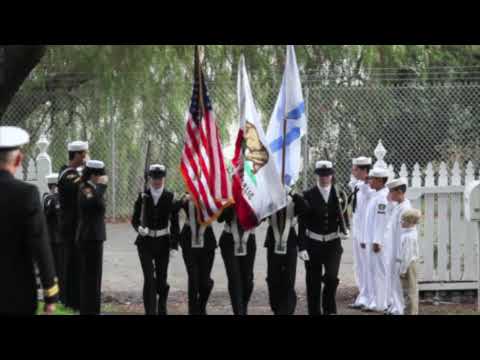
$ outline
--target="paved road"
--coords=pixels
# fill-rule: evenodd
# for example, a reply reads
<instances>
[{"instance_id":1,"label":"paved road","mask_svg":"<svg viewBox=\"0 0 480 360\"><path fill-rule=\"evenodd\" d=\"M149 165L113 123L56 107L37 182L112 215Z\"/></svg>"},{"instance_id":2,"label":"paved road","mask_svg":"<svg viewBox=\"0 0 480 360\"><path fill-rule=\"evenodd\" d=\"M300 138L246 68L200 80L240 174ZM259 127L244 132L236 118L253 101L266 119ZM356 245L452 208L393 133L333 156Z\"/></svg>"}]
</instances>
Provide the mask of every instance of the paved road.
<instances>
[{"instance_id":1,"label":"paved road","mask_svg":"<svg viewBox=\"0 0 480 360\"><path fill-rule=\"evenodd\" d=\"M108 239L105 245L104 262L103 292L114 293L141 293L143 284L141 268L134 242L137 235L129 224L120 224L116 225L107 225ZM263 246L267 224L263 224L256 230L258 247L255 265L255 291L266 292L266 252ZM172 292L179 291L187 291L187 279L185 267L180 253L178 256L170 262L169 273L169 281ZM340 272L341 287L354 287L351 241L344 241L344 252ZM219 249L217 249L212 276L215 282L214 292L227 292L227 280L223 262ZM305 291L305 271L303 263L299 259L297 271L297 290L302 293ZM223 227L216 223L214 227L215 234L219 237Z\"/></svg>"}]
</instances>

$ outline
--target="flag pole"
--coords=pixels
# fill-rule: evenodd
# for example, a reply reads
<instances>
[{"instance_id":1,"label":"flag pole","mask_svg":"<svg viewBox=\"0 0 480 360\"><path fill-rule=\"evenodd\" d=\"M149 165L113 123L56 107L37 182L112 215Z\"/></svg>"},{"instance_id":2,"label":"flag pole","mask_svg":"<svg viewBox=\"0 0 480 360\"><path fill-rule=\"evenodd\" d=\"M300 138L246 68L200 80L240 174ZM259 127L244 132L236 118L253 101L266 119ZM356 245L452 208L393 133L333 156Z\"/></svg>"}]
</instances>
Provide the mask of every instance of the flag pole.
<instances>
[{"instance_id":1,"label":"flag pole","mask_svg":"<svg viewBox=\"0 0 480 360\"><path fill-rule=\"evenodd\" d=\"M287 118L286 109L285 111L283 129L283 140L282 159L282 183L284 187L285 185L285 180L286 152L286 138L287 122ZM285 106L286 108L286 103Z\"/></svg>"},{"instance_id":2,"label":"flag pole","mask_svg":"<svg viewBox=\"0 0 480 360\"><path fill-rule=\"evenodd\" d=\"M287 103L288 99L287 88L287 81L284 82L285 89L284 87L285 97L284 113L283 130L283 136L282 157L282 183L285 188L286 183L285 183L286 151L286 144L287 122ZM287 48L287 54L285 63L285 67L287 66L288 58L288 45ZM286 75L284 73L284 80Z\"/></svg>"},{"instance_id":3,"label":"flag pole","mask_svg":"<svg viewBox=\"0 0 480 360\"><path fill-rule=\"evenodd\" d=\"M197 68L196 71L198 71L199 85L199 103L201 111L200 113L203 119L204 113L204 108L203 87L203 80L201 64L198 45L195 45L195 63Z\"/></svg>"}]
</instances>

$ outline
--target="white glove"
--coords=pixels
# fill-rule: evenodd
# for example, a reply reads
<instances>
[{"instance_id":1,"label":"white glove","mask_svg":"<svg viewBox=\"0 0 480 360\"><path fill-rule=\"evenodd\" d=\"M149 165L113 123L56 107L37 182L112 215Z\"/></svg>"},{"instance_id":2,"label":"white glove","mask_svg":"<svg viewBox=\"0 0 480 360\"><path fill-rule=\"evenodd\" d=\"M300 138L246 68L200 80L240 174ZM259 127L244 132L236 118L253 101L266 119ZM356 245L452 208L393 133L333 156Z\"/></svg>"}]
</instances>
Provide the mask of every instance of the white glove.
<instances>
[{"instance_id":1,"label":"white glove","mask_svg":"<svg viewBox=\"0 0 480 360\"><path fill-rule=\"evenodd\" d=\"M349 238L350 237L350 233L349 230L346 230L346 234L343 234L343 232L340 236L341 240L345 240Z\"/></svg>"},{"instance_id":2,"label":"white glove","mask_svg":"<svg viewBox=\"0 0 480 360\"><path fill-rule=\"evenodd\" d=\"M310 260L308 253L306 250L305 250L298 252L298 257L303 261L305 262Z\"/></svg>"},{"instance_id":3,"label":"white glove","mask_svg":"<svg viewBox=\"0 0 480 360\"><path fill-rule=\"evenodd\" d=\"M177 256L178 252L177 250L173 249L171 249L170 252L170 259L173 259Z\"/></svg>"},{"instance_id":4,"label":"white glove","mask_svg":"<svg viewBox=\"0 0 480 360\"><path fill-rule=\"evenodd\" d=\"M142 236L144 237L148 236L149 232L150 232L148 227L146 227L144 228L140 226L138 229L138 233Z\"/></svg>"},{"instance_id":5,"label":"white glove","mask_svg":"<svg viewBox=\"0 0 480 360\"><path fill-rule=\"evenodd\" d=\"M106 185L108 184L108 176L104 175L104 176L99 177L97 181L97 184L101 184Z\"/></svg>"}]
</instances>

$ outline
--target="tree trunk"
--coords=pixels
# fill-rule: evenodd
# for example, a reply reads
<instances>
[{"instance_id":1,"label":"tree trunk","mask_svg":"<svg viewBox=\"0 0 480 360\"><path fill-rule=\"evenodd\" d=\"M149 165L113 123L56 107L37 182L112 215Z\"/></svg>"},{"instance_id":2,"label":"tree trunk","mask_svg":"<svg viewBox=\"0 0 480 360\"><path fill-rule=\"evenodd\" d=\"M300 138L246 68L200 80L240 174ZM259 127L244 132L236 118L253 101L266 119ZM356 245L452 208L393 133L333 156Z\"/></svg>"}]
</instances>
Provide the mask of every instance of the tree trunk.
<instances>
[{"instance_id":1,"label":"tree trunk","mask_svg":"<svg viewBox=\"0 0 480 360\"><path fill-rule=\"evenodd\" d=\"M46 46L42 45L32 46L23 46L12 45L8 46L0 46L0 126L2 123L2 118L10 103L20 87L33 69L40 61L45 53Z\"/></svg>"}]
</instances>

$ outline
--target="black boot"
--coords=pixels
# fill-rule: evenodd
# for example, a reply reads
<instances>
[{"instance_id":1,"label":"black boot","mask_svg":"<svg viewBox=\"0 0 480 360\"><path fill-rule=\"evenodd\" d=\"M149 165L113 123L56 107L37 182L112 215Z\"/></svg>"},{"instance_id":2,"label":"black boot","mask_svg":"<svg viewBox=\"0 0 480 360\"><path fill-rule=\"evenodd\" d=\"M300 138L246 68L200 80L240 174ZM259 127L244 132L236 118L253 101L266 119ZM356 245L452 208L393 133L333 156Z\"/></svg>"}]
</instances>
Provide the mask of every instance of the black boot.
<instances>
[{"instance_id":1,"label":"black boot","mask_svg":"<svg viewBox=\"0 0 480 360\"><path fill-rule=\"evenodd\" d=\"M211 293L214 286L214 281L210 278L208 285L208 287L204 289L200 292L198 314L201 315L207 315L206 307Z\"/></svg>"},{"instance_id":2,"label":"black boot","mask_svg":"<svg viewBox=\"0 0 480 360\"><path fill-rule=\"evenodd\" d=\"M160 291L158 305L158 315L161 316L167 316L167 303L169 291L170 287L168 286L162 290Z\"/></svg>"}]
</instances>

